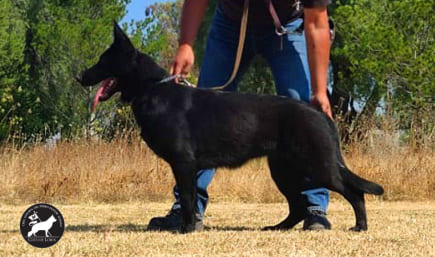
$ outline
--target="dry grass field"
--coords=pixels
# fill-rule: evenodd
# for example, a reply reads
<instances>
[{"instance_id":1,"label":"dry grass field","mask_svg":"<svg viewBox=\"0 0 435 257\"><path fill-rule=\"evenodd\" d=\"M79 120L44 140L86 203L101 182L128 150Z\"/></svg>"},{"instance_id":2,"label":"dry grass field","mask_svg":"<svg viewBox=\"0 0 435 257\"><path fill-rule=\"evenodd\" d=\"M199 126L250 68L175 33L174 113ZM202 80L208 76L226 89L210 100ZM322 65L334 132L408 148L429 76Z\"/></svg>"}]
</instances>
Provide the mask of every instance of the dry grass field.
<instances>
[{"instance_id":1,"label":"dry grass field","mask_svg":"<svg viewBox=\"0 0 435 257\"><path fill-rule=\"evenodd\" d=\"M170 206L172 188L174 181L168 166L154 155L138 138L117 140L110 142L82 140L71 142L61 142L53 150L43 145L16 147L3 146L0 150L0 221L0 256L435 256L435 152L429 149L416 151L409 148L399 148L386 143L374 146L354 146L346 150L345 156L349 166L358 174L383 185L386 191L382 197L367 197L369 231L361 233L347 231L354 223L354 216L349 203L334 194L329 210L329 218L333 225L333 230L322 232L306 232L301 230L301 224L294 230L283 232L261 232L261 227L279 222L287 213L287 207L271 179L264 159L254 160L234 171L219 170L210 187L211 203L205 217L206 231L185 235L168 233L146 232L145 227L151 217L165 214ZM53 204L63 213L66 225L66 231L59 244L47 249L37 249L27 244L19 232L19 221L25 209L36 202L45 202Z\"/></svg>"},{"instance_id":2,"label":"dry grass field","mask_svg":"<svg viewBox=\"0 0 435 257\"><path fill-rule=\"evenodd\" d=\"M148 232L144 230L148 221L151 217L165 213L170 203L146 203L134 202L115 204L76 204L72 205L54 204L63 214L66 225L66 230L62 238L55 246L45 249L34 248L24 241L18 229L19 219L28 205L1 205L0 210L0 256L303 256L426 256L435 256L435 201L415 202L390 202L371 200L368 204L369 231L360 233L346 231L355 222L350 205L342 201L334 200L329 207L329 218L333 225L332 231L314 232L301 231L301 224L292 230L283 232L262 232L260 228L277 222L287 214L287 206L281 203L267 204L225 203L211 203L205 220L206 231L184 235L165 232Z\"/></svg>"},{"instance_id":3,"label":"dry grass field","mask_svg":"<svg viewBox=\"0 0 435 257\"><path fill-rule=\"evenodd\" d=\"M170 201L174 179L168 166L154 155L138 137L130 140L122 139L111 142L82 140L77 142L62 142L53 149L40 145L18 149L11 147L0 147L0 191L5 193L0 195L0 202L9 203L57 202L68 203L80 203L88 201L101 202L144 201ZM398 200L435 199L435 151L427 150L416 151L406 148L399 148L386 144L379 144L375 147L355 147L347 150L345 156L348 164L355 173L379 183L384 186L386 193L382 196L382 200ZM262 159L256 159L236 170L228 171L220 168L210 187L210 194L213 200L265 203L274 203L284 201L270 177L266 161Z\"/></svg>"}]
</instances>

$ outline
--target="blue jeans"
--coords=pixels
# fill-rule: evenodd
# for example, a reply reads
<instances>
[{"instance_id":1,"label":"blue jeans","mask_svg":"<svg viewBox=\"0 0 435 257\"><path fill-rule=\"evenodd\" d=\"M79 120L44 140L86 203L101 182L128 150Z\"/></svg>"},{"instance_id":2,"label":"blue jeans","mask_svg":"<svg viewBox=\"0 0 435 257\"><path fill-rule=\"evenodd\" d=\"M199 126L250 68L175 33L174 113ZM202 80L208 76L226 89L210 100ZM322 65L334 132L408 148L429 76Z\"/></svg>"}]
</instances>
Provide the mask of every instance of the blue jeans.
<instances>
[{"instance_id":1,"label":"blue jeans","mask_svg":"<svg viewBox=\"0 0 435 257\"><path fill-rule=\"evenodd\" d=\"M273 25L270 29L257 30L248 27L242 58L236 78L225 90L230 91L237 91L237 86L253 57L258 54L266 60L271 69L275 80L276 92L280 95L304 101L309 103L311 90L310 83L310 74L306 50L306 45L304 32L299 30L302 24L302 18L285 25L289 33L281 38L275 34ZM238 44L239 30L239 23L232 22L218 7L215 12L208 37L203 63L201 67L198 83L198 87L205 88L223 85L230 77L233 67ZM205 169L197 172L197 209L200 215L204 215L208 200L207 188L215 173L215 169ZM323 187L300 192L307 197L308 211L320 210L326 212L329 201L329 191ZM174 192L176 201L172 209L180 209L178 189L175 185Z\"/></svg>"}]
</instances>

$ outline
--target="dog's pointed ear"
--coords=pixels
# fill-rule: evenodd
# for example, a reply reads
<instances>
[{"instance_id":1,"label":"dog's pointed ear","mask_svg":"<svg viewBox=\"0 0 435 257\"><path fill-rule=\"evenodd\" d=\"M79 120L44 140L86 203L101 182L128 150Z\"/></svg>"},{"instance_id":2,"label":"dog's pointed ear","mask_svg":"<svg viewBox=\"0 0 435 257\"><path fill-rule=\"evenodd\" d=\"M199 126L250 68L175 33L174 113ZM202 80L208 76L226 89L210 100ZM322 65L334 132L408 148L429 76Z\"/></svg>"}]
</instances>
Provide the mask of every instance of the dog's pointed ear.
<instances>
[{"instance_id":1,"label":"dog's pointed ear","mask_svg":"<svg viewBox=\"0 0 435 257\"><path fill-rule=\"evenodd\" d=\"M132 43L128 37L121 28L115 20L114 23L114 45L118 47L123 51L127 53L135 52L135 48Z\"/></svg>"}]
</instances>

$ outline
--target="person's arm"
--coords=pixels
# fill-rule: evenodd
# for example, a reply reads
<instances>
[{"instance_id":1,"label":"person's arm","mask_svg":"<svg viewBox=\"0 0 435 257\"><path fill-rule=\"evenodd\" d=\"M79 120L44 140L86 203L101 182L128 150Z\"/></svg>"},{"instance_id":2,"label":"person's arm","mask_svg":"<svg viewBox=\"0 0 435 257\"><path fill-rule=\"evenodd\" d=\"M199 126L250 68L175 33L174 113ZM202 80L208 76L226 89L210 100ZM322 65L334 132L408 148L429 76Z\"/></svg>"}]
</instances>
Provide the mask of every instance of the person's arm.
<instances>
[{"instance_id":1,"label":"person's arm","mask_svg":"<svg viewBox=\"0 0 435 257\"><path fill-rule=\"evenodd\" d=\"M318 105L328 116L332 118L331 107L327 95L327 76L329 63L330 43L330 33L327 10L326 6L318 6L320 7L304 8L304 28L306 36L308 61L309 63L311 78L312 93L311 102L312 105Z\"/></svg>"},{"instance_id":2,"label":"person's arm","mask_svg":"<svg viewBox=\"0 0 435 257\"><path fill-rule=\"evenodd\" d=\"M204 16L209 2L209 0L185 0L183 7L181 19L180 31L179 40L179 46L170 69L170 73L173 75L177 74L186 75L190 70L194 63L194 57L193 46L195 38Z\"/></svg>"}]
</instances>

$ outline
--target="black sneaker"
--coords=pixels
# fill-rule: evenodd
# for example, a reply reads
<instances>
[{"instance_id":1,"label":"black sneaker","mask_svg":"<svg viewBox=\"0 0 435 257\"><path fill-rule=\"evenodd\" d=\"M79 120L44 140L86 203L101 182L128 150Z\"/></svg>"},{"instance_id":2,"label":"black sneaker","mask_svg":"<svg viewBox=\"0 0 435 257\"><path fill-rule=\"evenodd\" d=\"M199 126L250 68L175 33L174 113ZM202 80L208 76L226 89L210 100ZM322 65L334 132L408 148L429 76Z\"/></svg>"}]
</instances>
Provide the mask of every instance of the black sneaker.
<instances>
[{"instance_id":1,"label":"black sneaker","mask_svg":"<svg viewBox=\"0 0 435 257\"><path fill-rule=\"evenodd\" d=\"M164 217L155 217L151 219L147 227L148 232L149 231L170 231L174 232L177 231L181 231L184 222L183 221L182 212L181 214L181 209L177 209L175 210L170 210L168 214ZM201 231L205 228L203 224L202 219L199 218L199 214L197 220L195 224L195 231Z\"/></svg>"},{"instance_id":2,"label":"black sneaker","mask_svg":"<svg viewBox=\"0 0 435 257\"><path fill-rule=\"evenodd\" d=\"M312 212L304 219L303 230L319 231L320 230L329 230L331 229L331 225L329 221L328 221L326 217L326 213L317 211L316 212Z\"/></svg>"}]
</instances>

